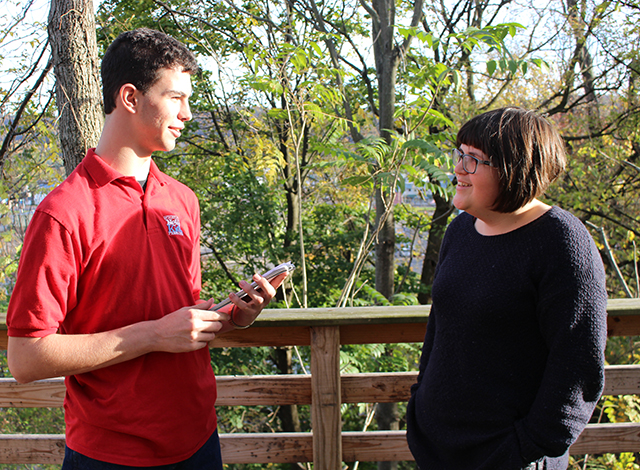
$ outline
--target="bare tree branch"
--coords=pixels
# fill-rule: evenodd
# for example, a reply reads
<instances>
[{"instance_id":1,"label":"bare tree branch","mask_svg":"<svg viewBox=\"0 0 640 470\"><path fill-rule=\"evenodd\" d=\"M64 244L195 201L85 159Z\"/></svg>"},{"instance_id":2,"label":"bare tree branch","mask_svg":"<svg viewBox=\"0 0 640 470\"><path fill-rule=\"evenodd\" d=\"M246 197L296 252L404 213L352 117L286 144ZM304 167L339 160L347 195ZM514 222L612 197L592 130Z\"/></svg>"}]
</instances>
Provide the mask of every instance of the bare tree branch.
<instances>
[{"instance_id":1,"label":"bare tree branch","mask_svg":"<svg viewBox=\"0 0 640 470\"><path fill-rule=\"evenodd\" d=\"M51 57L33 86L27 93L21 103L10 125L7 133L0 148L0 171L3 169L8 150L15 136L20 134L16 131L22 117L22 116L33 96L40 87L53 66Z\"/></svg>"}]
</instances>

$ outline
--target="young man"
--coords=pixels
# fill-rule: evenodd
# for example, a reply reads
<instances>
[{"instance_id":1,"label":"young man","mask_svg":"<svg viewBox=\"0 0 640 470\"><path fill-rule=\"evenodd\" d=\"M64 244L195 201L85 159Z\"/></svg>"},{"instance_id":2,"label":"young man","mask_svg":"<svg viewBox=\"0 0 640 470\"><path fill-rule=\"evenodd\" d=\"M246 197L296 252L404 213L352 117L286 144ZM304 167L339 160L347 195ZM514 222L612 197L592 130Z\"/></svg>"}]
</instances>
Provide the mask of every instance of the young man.
<instances>
[{"instance_id":1,"label":"young man","mask_svg":"<svg viewBox=\"0 0 640 470\"><path fill-rule=\"evenodd\" d=\"M190 189L161 172L150 157L153 151L171 151L185 124L192 117L188 102L191 92L191 74L198 70L194 56L183 44L162 33L146 28L120 34L104 55L102 73L106 120L98 146L90 151L73 173L43 201L36 212L26 234L17 280L8 311L8 359L11 372L18 381L25 382L57 376L66 376L65 414L67 447L63 469L171 466L183 469L222 469L214 408L216 386L207 346L219 333L250 324L276 293L273 286L261 276L253 276L262 291L258 292L244 281L239 285L250 295L246 302L231 293L230 298L235 306L231 315L209 310L215 302L200 300L200 224L198 199ZM278 285L284 275L273 282Z\"/></svg>"}]
</instances>

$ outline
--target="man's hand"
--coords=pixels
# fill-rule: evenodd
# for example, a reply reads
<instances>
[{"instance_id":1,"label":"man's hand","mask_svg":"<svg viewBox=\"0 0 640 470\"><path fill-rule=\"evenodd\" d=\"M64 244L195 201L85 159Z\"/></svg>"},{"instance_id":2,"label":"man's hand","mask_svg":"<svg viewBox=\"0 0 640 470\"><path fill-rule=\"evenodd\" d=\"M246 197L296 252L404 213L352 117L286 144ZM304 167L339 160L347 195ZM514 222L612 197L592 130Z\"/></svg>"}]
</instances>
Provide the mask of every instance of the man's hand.
<instances>
[{"instance_id":1,"label":"man's hand","mask_svg":"<svg viewBox=\"0 0 640 470\"><path fill-rule=\"evenodd\" d=\"M78 374L120 363L156 351L177 353L194 351L204 347L220 333L234 328L229 322L230 316L227 312L210 310L215 303L210 300L200 302L195 305L179 309L156 320L144 321L106 332L73 335L53 334L40 338L9 338L8 349L9 368L16 379L22 383L45 378ZM250 325L276 293L276 287L280 285L287 274L283 274L272 280L273 285L262 276L253 275L259 289L252 288L249 282L243 281L239 285L249 296L243 300L233 293L229 297L235 306L233 314L237 325Z\"/></svg>"},{"instance_id":2,"label":"man's hand","mask_svg":"<svg viewBox=\"0 0 640 470\"><path fill-rule=\"evenodd\" d=\"M79 374L127 361L148 353L159 351L176 353L193 351L205 347L228 322L229 314L209 310L213 305L212 300L192 306L182 308L159 319L136 323L114 330L90 334L53 334L40 338L9 337L8 346L8 361L11 372L19 382L28 382L46 378Z\"/></svg>"},{"instance_id":3,"label":"man's hand","mask_svg":"<svg viewBox=\"0 0 640 470\"><path fill-rule=\"evenodd\" d=\"M252 280L258 285L256 289L248 282L243 280L238 284L249 296L242 299L234 293L229 294L229 298L235 307L231 309L230 314L237 325L244 326L253 323L264 307L268 305L276 293L276 289L282 284L288 273L284 273L269 281L265 278L255 273ZM227 331L234 328L231 324L226 324L230 326L224 328L221 332Z\"/></svg>"},{"instance_id":4,"label":"man's hand","mask_svg":"<svg viewBox=\"0 0 640 470\"><path fill-rule=\"evenodd\" d=\"M190 307L185 307L155 321L155 327L157 338L156 349L162 351L175 353L195 351L207 345L223 327L223 322L229 321L229 315L225 313L209 310L214 304L213 300L209 300Z\"/></svg>"}]
</instances>

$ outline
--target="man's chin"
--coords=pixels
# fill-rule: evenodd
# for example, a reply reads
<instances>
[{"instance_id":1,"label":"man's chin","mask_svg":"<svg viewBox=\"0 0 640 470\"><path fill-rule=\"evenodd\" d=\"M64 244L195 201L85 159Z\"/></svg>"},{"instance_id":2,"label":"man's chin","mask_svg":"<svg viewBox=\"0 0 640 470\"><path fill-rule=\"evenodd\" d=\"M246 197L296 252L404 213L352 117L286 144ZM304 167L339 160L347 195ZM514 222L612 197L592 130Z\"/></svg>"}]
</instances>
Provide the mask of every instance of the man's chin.
<instances>
[{"instance_id":1,"label":"man's chin","mask_svg":"<svg viewBox=\"0 0 640 470\"><path fill-rule=\"evenodd\" d=\"M171 141L167 141L163 142L162 148L155 149L157 150L155 151L162 152L167 152L175 149L176 147L176 141L174 140L169 140Z\"/></svg>"}]
</instances>

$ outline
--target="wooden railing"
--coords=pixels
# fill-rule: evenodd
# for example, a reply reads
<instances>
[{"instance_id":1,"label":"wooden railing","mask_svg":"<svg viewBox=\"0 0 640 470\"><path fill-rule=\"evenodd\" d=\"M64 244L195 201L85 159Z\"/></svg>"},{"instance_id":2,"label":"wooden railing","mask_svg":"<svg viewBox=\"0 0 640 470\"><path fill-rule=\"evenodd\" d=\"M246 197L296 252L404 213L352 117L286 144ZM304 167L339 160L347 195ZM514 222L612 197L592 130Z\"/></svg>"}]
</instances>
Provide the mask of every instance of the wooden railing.
<instances>
[{"instance_id":1,"label":"wooden railing","mask_svg":"<svg viewBox=\"0 0 640 470\"><path fill-rule=\"evenodd\" d=\"M216 340L215 347L284 346L311 346L311 375L243 376L218 376L218 405L268 405L311 404L312 433L221 434L221 445L224 463L267 463L314 462L315 470L340 470L342 462L412 460L402 431L341 432L341 403L375 403L408 401L410 387L416 380L417 372L352 374L339 375L339 345L353 344L422 342L429 310L429 306L375 307L367 308L266 310L251 329L227 333ZM571 448L571 454L640 452L640 423L619 424L590 424ZM0 434L0 463L61 463L64 452L64 435L7 435ZM61 407L65 391L62 379L45 380L23 385L6 378L0 380L0 408L15 407ZM615 299L609 301L609 336L640 336L640 300ZM613 365L606 368L605 395L640 394L640 366ZM5 349L7 342L5 320L0 317L0 348Z\"/></svg>"}]
</instances>

